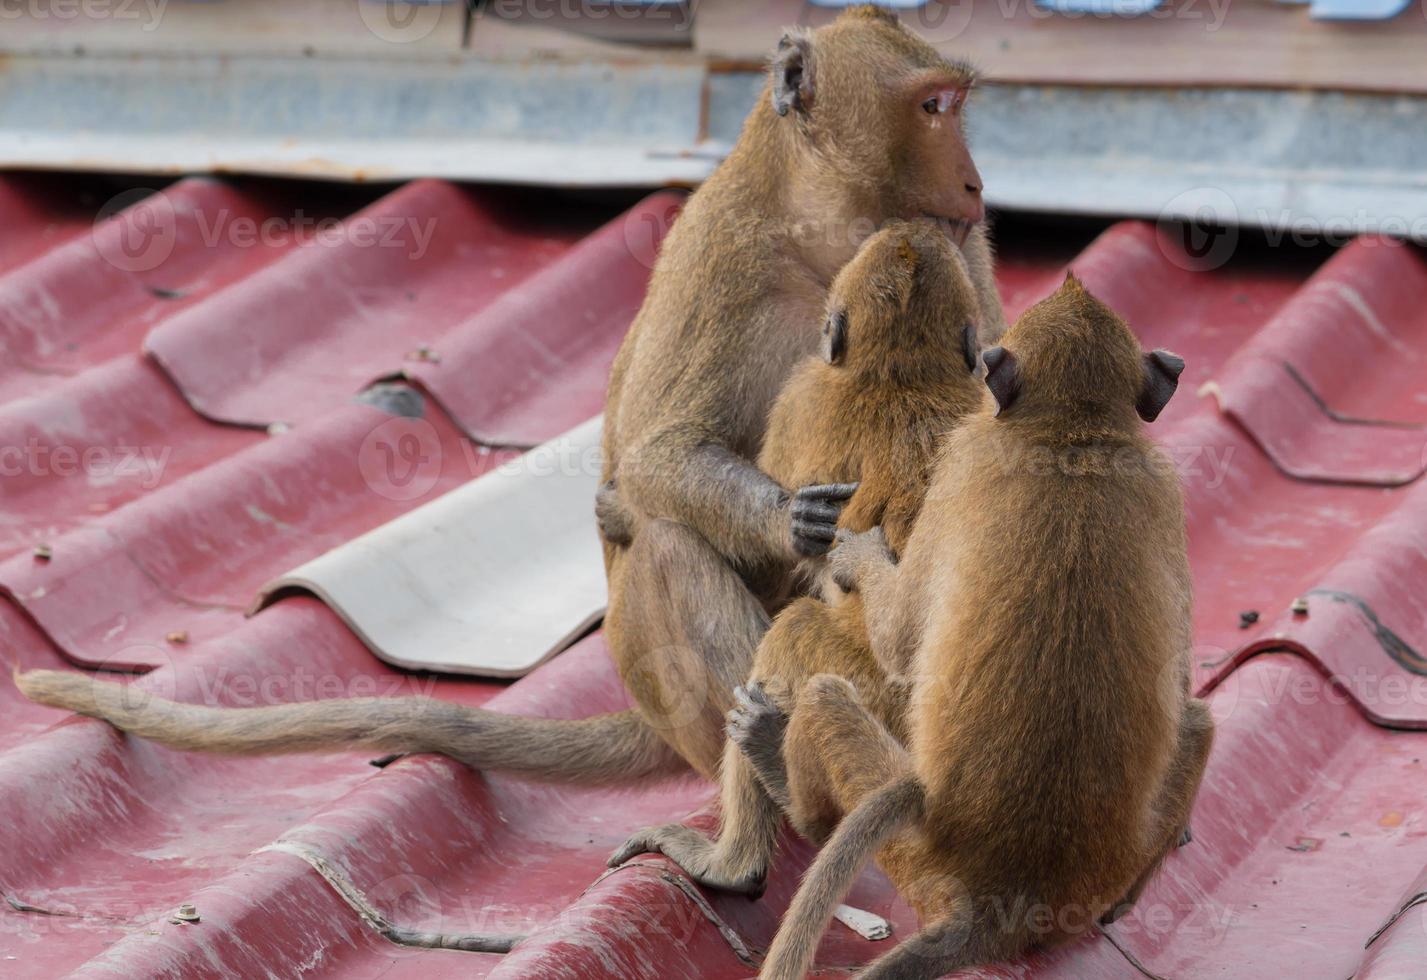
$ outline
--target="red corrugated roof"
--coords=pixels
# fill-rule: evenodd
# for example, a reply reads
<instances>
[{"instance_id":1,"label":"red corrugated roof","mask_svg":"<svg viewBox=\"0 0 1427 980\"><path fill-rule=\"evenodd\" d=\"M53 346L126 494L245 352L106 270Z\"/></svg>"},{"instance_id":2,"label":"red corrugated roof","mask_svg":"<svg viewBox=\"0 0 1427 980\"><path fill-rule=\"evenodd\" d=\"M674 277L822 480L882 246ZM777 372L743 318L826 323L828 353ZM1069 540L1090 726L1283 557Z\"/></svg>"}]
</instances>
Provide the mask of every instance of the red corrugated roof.
<instances>
[{"instance_id":1,"label":"red corrugated roof","mask_svg":"<svg viewBox=\"0 0 1427 980\"><path fill-rule=\"evenodd\" d=\"M640 294L660 228L678 199L659 195L597 231L614 213L436 182L414 182L359 207L318 187L183 181L94 227L96 205L47 180L0 177L0 557L0 648L24 666L157 668L136 683L181 698L247 704L349 694L424 693L513 712L573 717L621 706L626 700L597 634L513 685L401 673L380 663L320 600L295 594L246 619L242 613L264 582L441 494L511 455L473 442L529 445L599 411L603 373ZM1229 976L1420 977L1427 947L1419 897L1427 893L1426 735L1386 728L1427 728L1427 389L1427 259L1414 247L1361 239L1331 256L1221 242L1195 251L1149 224L1117 223L1087 245L1081 232L1012 225L1001 235L1001 283L1012 315L1055 286L1067 264L1138 329L1146 346L1171 346L1189 361L1180 394L1153 429L1184 474L1196 595L1196 664L1221 726L1187 846L1172 856L1132 917L1066 951L982 972L1007 977ZM425 756L373 770L364 753L233 760L171 752L26 702L0 684L0 975L114 977L278 976L745 977L771 936L809 849L790 839L761 902L699 891L658 856L605 873L604 856L635 827L692 814L711 827L712 788L690 779L604 790L539 787ZM361 471L364 440L377 426L434 426L444 463L424 495L382 494ZM424 418L406 420L355 394L381 378L425 394ZM883 949L834 924L819 957L827 967L862 963ZM910 913L871 872L849 899L910 928ZM360 227L395 236L393 248L362 244ZM182 902L197 905L199 924L168 921ZM316 222L357 211L341 230ZM241 219L269 235L235 235Z\"/></svg>"}]
</instances>

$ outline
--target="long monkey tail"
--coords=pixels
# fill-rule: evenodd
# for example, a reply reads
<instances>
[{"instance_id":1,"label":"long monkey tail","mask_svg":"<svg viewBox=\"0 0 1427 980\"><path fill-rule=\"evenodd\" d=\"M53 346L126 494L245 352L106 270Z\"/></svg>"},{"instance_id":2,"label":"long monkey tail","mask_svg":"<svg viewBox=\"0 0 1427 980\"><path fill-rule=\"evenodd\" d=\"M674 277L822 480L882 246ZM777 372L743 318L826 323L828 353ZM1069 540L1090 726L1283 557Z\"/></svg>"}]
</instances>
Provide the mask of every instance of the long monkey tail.
<instances>
[{"instance_id":1,"label":"long monkey tail","mask_svg":"<svg viewBox=\"0 0 1427 980\"><path fill-rule=\"evenodd\" d=\"M826 929L839 899L850 889L861 868L886 839L923 814L925 790L915 777L903 777L866 796L853 810L846 814L804 877L769 950L760 973L761 980L803 980L811 968L819 940Z\"/></svg>"},{"instance_id":2,"label":"long monkey tail","mask_svg":"<svg viewBox=\"0 0 1427 980\"><path fill-rule=\"evenodd\" d=\"M212 707L165 700L140 689L73 672L35 670L15 674L16 685L29 700L102 719L123 731L180 750L243 755L265 755L362 747L386 752L441 753L477 769L510 771L540 780L592 784L619 782L682 771L687 765L632 709L579 720L551 720L504 714L421 697L339 699L246 708Z\"/></svg>"}]
</instances>

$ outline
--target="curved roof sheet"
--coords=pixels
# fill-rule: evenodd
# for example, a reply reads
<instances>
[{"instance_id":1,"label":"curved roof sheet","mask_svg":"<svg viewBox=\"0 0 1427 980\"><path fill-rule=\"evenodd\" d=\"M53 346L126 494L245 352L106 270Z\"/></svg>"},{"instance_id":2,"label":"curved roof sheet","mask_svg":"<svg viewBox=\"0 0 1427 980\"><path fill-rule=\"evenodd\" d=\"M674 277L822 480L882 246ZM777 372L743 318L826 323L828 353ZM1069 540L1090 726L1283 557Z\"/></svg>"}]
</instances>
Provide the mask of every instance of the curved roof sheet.
<instances>
[{"instance_id":1,"label":"curved roof sheet","mask_svg":"<svg viewBox=\"0 0 1427 980\"><path fill-rule=\"evenodd\" d=\"M327 187L183 180L95 225L96 206L41 178L0 177L0 650L25 667L149 669L135 689L238 705L344 695L423 693L515 712L574 717L622 706L625 698L597 633L513 684L398 671L376 659L336 613L311 595L287 593L245 618L263 584L393 520L599 411L603 375L676 200L659 195L626 214L424 180L365 201ZM1001 284L1012 314L1056 286L1068 266L1129 319L1148 346L1171 346L1189 361L1180 394L1153 429L1185 479L1195 588L1195 665L1221 725L1188 846L1172 855L1133 916L1068 950L981 972L1006 977L1264 976L1413 977L1421 972L1427 854L1422 784L1427 728L1427 391L1421 382L1427 350L1427 260L1418 248L1362 238L1323 258L1121 222L1094 237L1015 222L1001 236ZM602 859L634 827L688 815L709 825L712 788L692 778L604 790L536 786L434 757L409 757L375 770L362 753L230 760L170 752L28 703L0 684L0 975L25 977L430 976L749 977L810 852L790 839L763 901L702 893L657 856L606 874ZM371 433L409 425L439 453L417 494L393 493L361 468ZM882 948L835 924L819 953L823 967L856 965ZM911 916L872 872L849 899L908 929ZM297 211L316 218L356 218L303 237ZM169 921L182 902L196 904L199 923ZM382 396L355 397L380 380Z\"/></svg>"}]
</instances>

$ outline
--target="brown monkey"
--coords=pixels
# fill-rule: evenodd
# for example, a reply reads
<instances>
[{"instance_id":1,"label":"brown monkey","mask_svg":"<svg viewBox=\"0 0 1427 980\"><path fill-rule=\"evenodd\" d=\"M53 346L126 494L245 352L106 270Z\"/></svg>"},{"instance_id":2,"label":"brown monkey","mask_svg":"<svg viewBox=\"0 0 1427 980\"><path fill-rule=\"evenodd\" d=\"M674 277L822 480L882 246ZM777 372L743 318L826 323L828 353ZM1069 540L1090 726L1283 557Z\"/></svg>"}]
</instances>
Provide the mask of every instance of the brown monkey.
<instances>
[{"instance_id":1,"label":"brown monkey","mask_svg":"<svg viewBox=\"0 0 1427 980\"><path fill-rule=\"evenodd\" d=\"M603 439L605 481L615 477L632 519L629 547L605 546L611 597L605 636L637 709L577 721L534 721L417 699L340 701L232 710L149 702L141 716L123 710L120 692L78 675L23 674L18 683L34 699L106 718L123 729L182 748L229 752L291 751L362 745L385 751L436 751L480 768L504 768L536 778L593 782L635 779L692 767L712 777L724 746L723 719L732 686L744 680L769 618L756 584L772 580L800 556L826 551L848 486L787 489L753 466L773 400L799 358L817 349L819 317L828 285L864 238L887 219L928 217L960 240L981 300L987 342L1003 328L982 219L981 181L964 143L960 110L975 78L967 67L946 60L883 11L855 7L822 29L785 35L771 64L768 85L730 155L691 198L663 245L646 298L613 365Z\"/></svg>"},{"instance_id":2,"label":"brown monkey","mask_svg":"<svg viewBox=\"0 0 1427 980\"><path fill-rule=\"evenodd\" d=\"M818 353L802 359L773 404L757 469L786 487L861 483L836 522L839 529L861 532L882 525L894 552L900 551L924 495L937 442L952 424L980 405L984 386L973 378L979 363L980 300L966 259L934 222L893 220L866 241L835 279L829 292ZM602 486L595 505L601 533L608 542L626 545L632 542L636 520L613 482Z\"/></svg>"},{"instance_id":3,"label":"brown monkey","mask_svg":"<svg viewBox=\"0 0 1427 980\"><path fill-rule=\"evenodd\" d=\"M1070 278L1053 296L1034 307L983 358L992 402L948 437L924 505L899 564L873 535L854 536L831 552L836 572L859 589L888 661L911 654L916 671L907 747L876 717L846 678L820 674L800 689L790 718L756 686L742 693L729 730L803 833L827 843L803 882L765 961L762 977L802 979L836 902L872 851L925 927L868 967L867 978L925 978L1066 941L1132 902L1186 825L1213 737L1209 711L1189 692L1190 594L1180 484L1142 431L1172 395L1184 362L1162 350L1144 356L1125 323Z\"/></svg>"},{"instance_id":4,"label":"brown monkey","mask_svg":"<svg viewBox=\"0 0 1427 980\"><path fill-rule=\"evenodd\" d=\"M979 302L960 252L932 224L894 221L867 242L837 276L829 294L820 356L805 358L775 402L758 467L785 486L860 482L838 523L844 531L865 531L883 525L894 552L903 547L925 493L939 438L981 404L985 389L977 377ZM781 814L736 746L726 746L721 772L723 829L718 845L681 823L649 828L634 835L610 859L614 866L649 850L664 853L697 880L712 887L755 893L762 889ZM868 646L860 599L855 593L831 606L812 598L799 599L778 615L756 651L753 677L781 691L786 699L813 674L830 671L855 678L863 692L877 691L877 714L886 724L899 727L907 685L885 675ZM607 537L628 533L629 519L621 512L616 489L601 493L600 514Z\"/></svg>"},{"instance_id":5,"label":"brown monkey","mask_svg":"<svg viewBox=\"0 0 1427 980\"><path fill-rule=\"evenodd\" d=\"M629 547L606 547L612 593L605 634L644 719L704 776L714 776L722 753L730 689L747 677L758 642L769 626L768 594L798 557L822 553L830 545L845 487L795 492L755 467L773 401L799 359L817 350L817 324L828 286L868 231L891 218L942 218L960 238L984 309L988 338L1004 329L981 221L980 179L964 145L959 111L974 78L967 67L947 61L877 8L855 8L824 29L785 35L774 58L767 98L756 108L731 156L693 199L670 235L653 279L655 301L646 304L614 364L605 432L605 480L617 478L619 495L637 518Z\"/></svg>"}]
</instances>

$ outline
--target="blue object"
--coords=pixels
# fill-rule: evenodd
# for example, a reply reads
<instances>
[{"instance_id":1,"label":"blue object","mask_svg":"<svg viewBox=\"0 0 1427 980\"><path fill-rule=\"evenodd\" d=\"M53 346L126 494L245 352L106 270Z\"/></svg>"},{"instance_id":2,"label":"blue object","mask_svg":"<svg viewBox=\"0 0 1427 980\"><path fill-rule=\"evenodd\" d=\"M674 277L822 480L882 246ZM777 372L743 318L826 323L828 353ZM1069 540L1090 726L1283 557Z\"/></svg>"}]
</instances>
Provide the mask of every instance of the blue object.
<instances>
[{"instance_id":1,"label":"blue object","mask_svg":"<svg viewBox=\"0 0 1427 980\"><path fill-rule=\"evenodd\" d=\"M1316 20L1371 21L1390 20L1403 12L1410 4L1412 0L1313 0L1310 10L1312 18Z\"/></svg>"},{"instance_id":2,"label":"blue object","mask_svg":"<svg viewBox=\"0 0 1427 980\"><path fill-rule=\"evenodd\" d=\"M1065 14L1087 14L1099 16L1117 16L1132 17L1149 13L1162 5L1163 0L1035 0L1037 6L1043 9Z\"/></svg>"}]
</instances>

